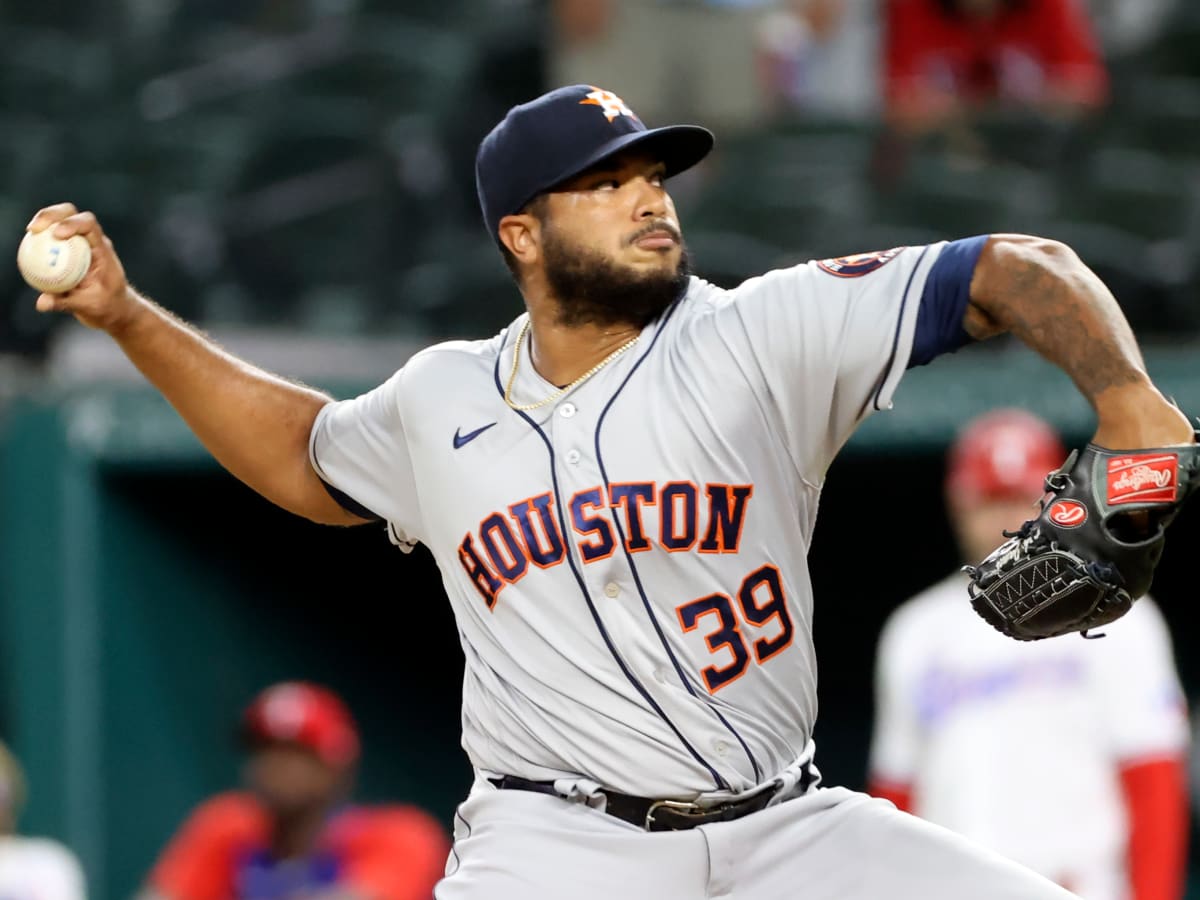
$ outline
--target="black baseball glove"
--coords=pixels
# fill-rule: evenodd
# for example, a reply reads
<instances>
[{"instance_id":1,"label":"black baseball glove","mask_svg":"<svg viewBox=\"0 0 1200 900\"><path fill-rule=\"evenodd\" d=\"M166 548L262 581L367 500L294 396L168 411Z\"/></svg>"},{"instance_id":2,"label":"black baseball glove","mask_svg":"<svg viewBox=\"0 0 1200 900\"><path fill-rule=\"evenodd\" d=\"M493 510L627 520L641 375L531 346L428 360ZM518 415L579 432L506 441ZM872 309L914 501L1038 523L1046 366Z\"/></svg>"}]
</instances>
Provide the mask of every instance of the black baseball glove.
<instances>
[{"instance_id":1,"label":"black baseball glove","mask_svg":"<svg viewBox=\"0 0 1200 900\"><path fill-rule=\"evenodd\" d=\"M996 629L1017 640L1037 640L1077 631L1089 638L1088 631L1118 619L1148 590L1165 543L1165 531L1189 495L1200 486L1200 444L1115 452L1090 444L1081 451L1074 451L1060 469L1047 475L1040 513L1014 533L1004 532L1008 540L978 565L964 568L971 580L969 592L973 608Z\"/></svg>"}]
</instances>

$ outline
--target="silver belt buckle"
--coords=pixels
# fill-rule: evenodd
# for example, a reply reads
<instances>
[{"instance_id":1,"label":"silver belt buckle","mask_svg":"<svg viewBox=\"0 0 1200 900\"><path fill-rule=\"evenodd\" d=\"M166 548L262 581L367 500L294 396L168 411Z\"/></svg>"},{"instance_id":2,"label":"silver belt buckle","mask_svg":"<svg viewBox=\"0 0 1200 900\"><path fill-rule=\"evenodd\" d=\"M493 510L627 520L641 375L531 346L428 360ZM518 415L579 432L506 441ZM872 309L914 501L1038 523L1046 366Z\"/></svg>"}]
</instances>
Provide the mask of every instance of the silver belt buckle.
<instances>
[{"instance_id":1,"label":"silver belt buckle","mask_svg":"<svg viewBox=\"0 0 1200 900\"><path fill-rule=\"evenodd\" d=\"M701 809L697 804L691 802L668 800L659 800L651 804L647 811L643 825L644 830L649 831L653 822L655 811L660 808L667 808L682 811L693 811Z\"/></svg>"}]
</instances>

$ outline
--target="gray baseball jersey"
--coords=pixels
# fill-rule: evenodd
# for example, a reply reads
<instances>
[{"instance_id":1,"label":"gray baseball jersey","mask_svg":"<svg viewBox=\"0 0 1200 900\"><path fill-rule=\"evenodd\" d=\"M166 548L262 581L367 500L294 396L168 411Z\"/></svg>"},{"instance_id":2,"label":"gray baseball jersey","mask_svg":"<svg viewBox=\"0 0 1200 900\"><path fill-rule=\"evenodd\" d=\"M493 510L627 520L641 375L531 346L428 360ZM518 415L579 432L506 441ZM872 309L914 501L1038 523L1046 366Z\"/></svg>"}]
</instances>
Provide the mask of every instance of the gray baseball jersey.
<instances>
[{"instance_id":1,"label":"gray baseball jersey","mask_svg":"<svg viewBox=\"0 0 1200 900\"><path fill-rule=\"evenodd\" d=\"M726 291L693 277L685 294L624 354L553 403L522 414L502 398L523 316L490 341L444 343L419 353L382 386L353 400L328 404L315 422L311 445L312 464L328 485L386 521L396 543L422 542L432 549L456 616L465 658L462 742L477 770L543 780L581 776L640 797L682 797L748 789L781 771L806 752L817 711L811 587L806 561L825 469L865 416L887 406L907 364L924 361L948 343L917 334L959 333L967 287L983 238L815 262L769 273ZM516 403L530 403L556 393L534 370L525 347L512 391Z\"/></svg>"}]
</instances>

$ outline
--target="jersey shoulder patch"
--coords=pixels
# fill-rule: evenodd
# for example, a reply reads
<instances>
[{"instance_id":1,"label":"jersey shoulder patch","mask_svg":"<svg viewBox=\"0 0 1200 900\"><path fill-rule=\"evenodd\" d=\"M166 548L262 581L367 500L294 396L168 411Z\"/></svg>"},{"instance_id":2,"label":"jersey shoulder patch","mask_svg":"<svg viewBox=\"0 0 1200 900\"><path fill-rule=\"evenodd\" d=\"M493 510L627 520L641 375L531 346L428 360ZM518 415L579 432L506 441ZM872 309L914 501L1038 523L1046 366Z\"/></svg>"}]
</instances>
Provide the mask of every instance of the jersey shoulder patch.
<instances>
[{"instance_id":1,"label":"jersey shoulder patch","mask_svg":"<svg viewBox=\"0 0 1200 900\"><path fill-rule=\"evenodd\" d=\"M886 250L863 253L821 260L817 262L818 267L827 273L842 278L854 278L863 276L880 268L892 260L907 248L903 246Z\"/></svg>"}]
</instances>

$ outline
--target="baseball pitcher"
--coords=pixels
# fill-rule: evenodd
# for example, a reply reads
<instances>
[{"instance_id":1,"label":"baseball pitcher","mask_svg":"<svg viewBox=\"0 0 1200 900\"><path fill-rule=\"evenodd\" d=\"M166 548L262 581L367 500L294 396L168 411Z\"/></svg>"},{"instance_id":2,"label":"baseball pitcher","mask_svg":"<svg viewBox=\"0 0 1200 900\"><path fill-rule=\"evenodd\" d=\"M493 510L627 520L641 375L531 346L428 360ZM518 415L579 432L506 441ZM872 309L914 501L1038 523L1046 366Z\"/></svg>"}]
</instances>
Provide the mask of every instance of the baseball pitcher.
<instances>
[{"instance_id":1,"label":"baseball pitcher","mask_svg":"<svg viewBox=\"0 0 1200 900\"><path fill-rule=\"evenodd\" d=\"M417 354L379 388L342 403L236 360L131 288L94 215L64 204L39 211L29 228L87 236L95 257L85 282L67 295L39 295L39 310L69 312L110 334L228 470L278 505L319 522L348 525L381 520L398 546L423 542L434 554L457 618L465 659L462 742L478 777L456 816L456 838L439 898L706 898L1049 898L1069 895L1038 875L864 794L819 785L811 738L816 712L813 601L806 559L825 471L862 419L887 406L904 371L971 341L1009 330L1065 370L1097 411L1096 446L1154 458L1175 489L1130 506L1150 555L1197 473L1194 433L1186 418L1155 389L1115 299L1067 247L1037 237L998 235L849 256L767 273L726 291L693 277L667 181L708 154L714 136L696 125L649 129L619 97L593 86L574 84L513 108L480 144L475 168L483 221L519 285L527 309L491 340L443 343ZM1105 547L1099 525L1084 543L1045 549L1041 522L979 575L981 599L1015 620L1036 588L1038 610L1066 598L1074 622L1088 600L1105 615L1121 608L1120 569L1090 567ZM1100 517L1069 470L1059 480ZM1040 582L1021 571L1026 563L1060 574Z\"/></svg>"}]
</instances>

